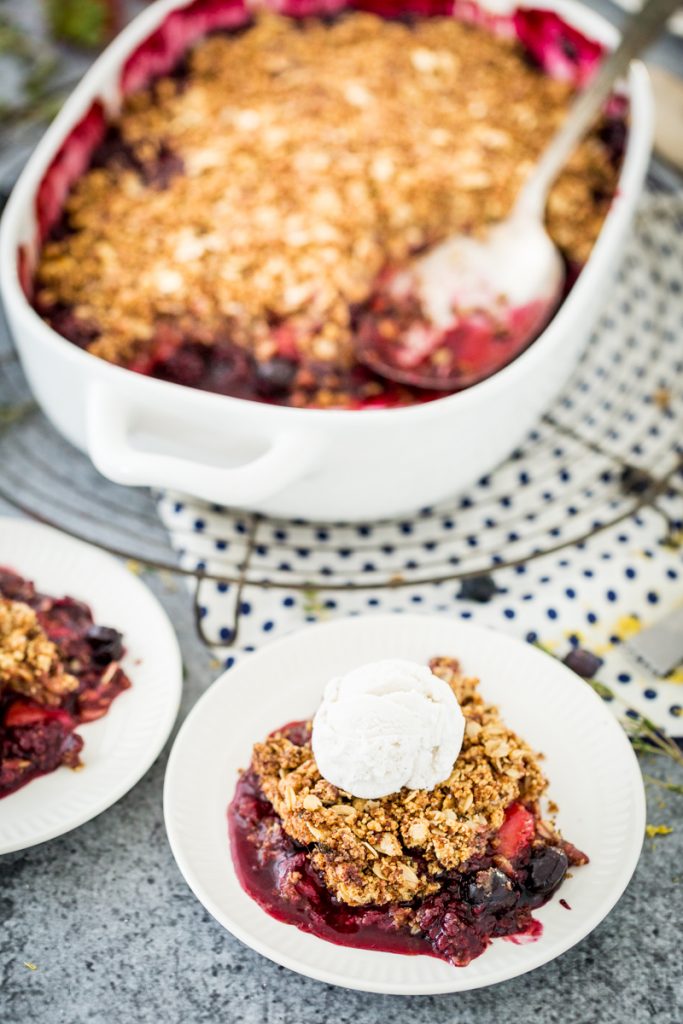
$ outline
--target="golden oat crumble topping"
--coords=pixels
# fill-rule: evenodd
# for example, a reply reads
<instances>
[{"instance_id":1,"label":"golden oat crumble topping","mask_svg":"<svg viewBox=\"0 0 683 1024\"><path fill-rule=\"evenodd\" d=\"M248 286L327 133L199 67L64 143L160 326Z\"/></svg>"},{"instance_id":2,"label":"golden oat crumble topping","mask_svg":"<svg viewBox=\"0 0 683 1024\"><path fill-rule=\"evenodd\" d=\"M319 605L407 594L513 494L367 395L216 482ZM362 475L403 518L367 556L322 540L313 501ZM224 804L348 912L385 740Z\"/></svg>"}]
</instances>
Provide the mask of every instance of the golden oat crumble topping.
<instances>
[{"instance_id":1,"label":"golden oat crumble topping","mask_svg":"<svg viewBox=\"0 0 683 1024\"><path fill-rule=\"evenodd\" d=\"M460 230L476 231L506 215L539 153L560 121L571 94L570 87L530 67L517 43L449 18L429 18L410 26L356 12L328 26L313 19L301 26L285 18L264 14L240 36L210 35L191 50L187 79L166 78L127 99L116 126L140 168L171 152L182 166L162 187L115 159L89 171L76 184L65 207L72 232L45 245L38 271L38 306L65 304L100 333L88 349L110 361L127 364L143 353L164 323L207 345L226 336L264 361L277 353L272 324L287 322L301 361L347 369L354 361L349 305L367 300L379 269ZM594 133L579 147L551 192L547 213L549 232L571 261L584 263L597 236L607 205L617 177L605 148ZM340 398L332 389L314 400L332 405Z\"/></svg>"},{"instance_id":2,"label":"golden oat crumble topping","mask_svg":"<svg viewBox=\"0 0 683 1024\"><path fill-rule=\"evenodd\" d=\"M263 791L277 813L287 834L299 843L312 847L311 864L322 873L325 884L339 900L350 905L380 904L409 901L440 889L436 877L446 869L457 869L473 856L484 852L487 840L503 823L505 809L512 801L536 802L548 785L539 765L539 756L501 720L497 707L487 704L477 691L478 680L464 676L453 658L436 658L429 666L452 687L466 717L465 741L449 778L431 791L407 789L379 800L358 799L334 786L320 775L309 743L298 747L279 733L254 747L252 765Z\"/></svg>"},{"instance_id":3,"label":"golden oat crumble topping","mask_svg":"<svg viewBox=\"0 0 683 1024\"><path fill-rule=\"evenodd\" d=\"M56 645L48 639L39 624L34 610L22 602L0 599L0 691L6 687L43 704L58 705L64 695L78 689L77 679L64 671Z\"/></svg>"}]
</instances>

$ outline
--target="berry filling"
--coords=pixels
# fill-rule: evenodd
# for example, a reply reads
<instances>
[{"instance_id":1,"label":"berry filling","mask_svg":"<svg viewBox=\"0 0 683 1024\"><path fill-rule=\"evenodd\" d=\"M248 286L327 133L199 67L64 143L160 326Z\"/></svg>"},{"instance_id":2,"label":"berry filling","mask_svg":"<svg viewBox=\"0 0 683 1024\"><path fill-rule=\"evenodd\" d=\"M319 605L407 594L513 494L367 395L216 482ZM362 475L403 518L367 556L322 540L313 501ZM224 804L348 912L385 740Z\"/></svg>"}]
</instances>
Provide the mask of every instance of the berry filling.
<instances>
[{"instance_id":1,"label":"berry filling","mask_svg":"<svg viewBox=\"0 0 683 1024\"><path fill-rule=\"evenodd\" d=\"M556 13L548 10L520 8L516 11L513 17L515 32L529 59L551 77L558 80L571 82L574 86L584 86L592 77L604 53L604 47L599 43L589 39L576 29L569 25Z\"/></svg>"},{"instance_id":2,"label":"berry filling","mask_svg":"<svg viewBox=\"0 0 683 1024\"><path fill-rule=\"evenodd\" d=\"M490 837L484 852L455 870L438 876L439 890L423 899L383 905L349 906L333 896L309 858L312 849L295 842L285 831L271 803L265 797L255 772L251 769L242 774L228 812L229 837L235 870L244 891L272 917L338 945L412 955L429 954L456 966L465 966L485 951L496 936L517 942L533 941L542 934L542 926L531 913L546 903L562 884L570 865L587 864L587 856L554 834L548 834L535 809L514 801L507 809L502 827ZM311 732L304 722L289 724L278 731L296 745L305 745Z\"/></svg>"},{"instance_id":3,"label":"berry filling","mask_svg":"<svg viewBox=\"0 0 683 1024\"><path fill-rule=\"evenodd\" d=\"M28 622L33 642L43 642L44 657L52 658L54 665L49 679L44 671L45 662L37 662L32 676L4 674L4 663L0 657L0 798L13 792L34 778L54 770L61 765L78 769L84 741L75 731L78 725L95 720L106 714L113 700L131 684L119 663L125 652L121 634L113 628L95 625L89 606L70 597L53 598L37 591L32 583L10 570L0 567L0 603L19 610L25 621L30 614L24 606L36 613ZM0 655L3 638L0 634Z\"/></svg>"}]
</instances>

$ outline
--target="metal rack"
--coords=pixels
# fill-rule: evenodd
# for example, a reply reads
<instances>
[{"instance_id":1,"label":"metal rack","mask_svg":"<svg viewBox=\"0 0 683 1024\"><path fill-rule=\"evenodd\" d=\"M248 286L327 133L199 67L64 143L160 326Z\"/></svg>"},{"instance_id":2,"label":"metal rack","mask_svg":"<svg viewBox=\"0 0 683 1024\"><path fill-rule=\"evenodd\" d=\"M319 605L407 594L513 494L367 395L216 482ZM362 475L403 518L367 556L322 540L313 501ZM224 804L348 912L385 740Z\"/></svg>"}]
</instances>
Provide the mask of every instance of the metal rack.
<instances>
[{"instance_id":1,"label":"metal rack","mask_svg":"<svg viewBox=\"0 0 683 1024\"><path fill-rule=\"evenodd\" d=\"M464 495L401 520L370 524L309 523L276 519L215 506L188 504L183 498L118 486L102 478L85 456L60 437L34 403L6 331L0 332L0 497L26 514L132 561L194 578L198 625L201 586L206 580L224 581L241 591L245 586L324 591L388 588L463 579L530 561L583 542L648 507L659 514L661 543L676 544L683 520L683 363L676 349L675 317L680 315L662 273L657 230L672 213L654 198L637 227L641 257L626 253L616 294L634 298L610 306L579 367L558 401L508 460ZM683 229L683 199L675 207ZM235 600L235 634L241 601ZM172 528L174 548L164 524Z\"/></svg>"}]
</instances>

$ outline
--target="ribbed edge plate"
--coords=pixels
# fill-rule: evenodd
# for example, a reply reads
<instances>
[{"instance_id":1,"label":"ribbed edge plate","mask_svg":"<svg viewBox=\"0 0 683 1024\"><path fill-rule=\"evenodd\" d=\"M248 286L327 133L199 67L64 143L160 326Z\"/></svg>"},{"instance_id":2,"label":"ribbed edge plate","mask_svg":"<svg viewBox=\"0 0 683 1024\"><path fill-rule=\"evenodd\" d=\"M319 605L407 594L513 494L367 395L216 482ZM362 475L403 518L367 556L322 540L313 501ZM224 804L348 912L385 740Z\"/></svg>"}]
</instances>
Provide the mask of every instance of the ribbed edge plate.
<instances>
[{"instance_id":1,"label":"ribbed edge plate","mask_svg":"<svg viewBox=\"0 0 683 1024\"><path fill-rule=\"evenodd\" d=\"M197 897L215 918L242 941L279 964L322 981L356 989L393 994L432 994L462 991L496 983L531 970L563 953L591 931L606 915L623 892L635 868L642 843L645 818L644 790L637 762L622 729L589 686L553 658L503 634L439 617L403 615L342 620L314 627L272 643L220 677L196 705L180 731L169 760L164 793L166 828L178 866ZM333 675L377 658L400 657L422 662L437 654L458 656L466 672L480 676L483 695L500 706L508 723L546 756L545 767L551 783L550 795L560 806L559 824L567 837L591 856L590 866L577 870L561 889L571 912L554 900L536 914L543 924L543 936L535 943L519 945L500 940L466 968L455 968L427 956L411 957L351 949L330 944L272 919L242 891L233 868L228 844L226 814L239 768L248 765L252 744L283 723L308 716L316 709L325 682Z\"/></svg>"},{"instance_id":2,"label":"ribbed edge plate","mask_svg":"<svg viewBox=\"0 0 683 1024\"><path fill-rule=\"evenodd\" d=\"M36 583L38 588L54 596L68 594L89 604L98 623L115 627L123 633L127 652L123 664L133 686L116 699L106 717L77 729L85 743L82 755L84 768L77 772L62 768L31 783L0 801L0 854L22 849L55 837L88 821L118 800L143 776L158 755L170 733L178 711L182 681L181 657L173 628L161 606L140 580L109 555L40 524L0 517L0 565L8 566Z\"/></svg>"}]
</instances>

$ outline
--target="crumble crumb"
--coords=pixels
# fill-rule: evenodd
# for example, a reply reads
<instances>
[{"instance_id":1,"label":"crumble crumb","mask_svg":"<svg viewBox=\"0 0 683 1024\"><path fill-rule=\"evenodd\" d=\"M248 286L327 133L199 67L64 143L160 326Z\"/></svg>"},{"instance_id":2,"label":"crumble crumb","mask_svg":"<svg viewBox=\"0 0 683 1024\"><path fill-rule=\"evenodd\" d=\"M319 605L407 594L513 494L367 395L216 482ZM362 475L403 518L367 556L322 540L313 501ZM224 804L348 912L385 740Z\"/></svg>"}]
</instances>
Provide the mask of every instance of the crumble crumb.
<instances>
[{"instance_id":1,"label":"crumble crumb","mask_svg":"<svg viewBox=\"0 0 683 1024\"><path fill-rule=\"evenodd\" d=\"M47 705L59 705L63 696L79 688L77 679L64 671L56 645L48 639L38 623L35 611L25 604L0 598L0 692L5 687Z\"/></svg>"},{"instance_id":2,"label":"crumble crumb","mask_svg":"<svg viewBox=\"0 0 683 1024\"><path fill-rule=\"evenodd\" d=\"M478 680L463 675L455 659L436 658L429 667L452 687L467 721L462 749L449 778L431 791L408 789L378 800L358 799L332 785L319 774L309 741L299 747L278 732L254 748L252 767L290 838L313 849L310 862L322 874L325 884L341 902L354 906L406 902L439 890L438 876L447 870L459 869L473 857L484 852L488 837L502 826L506 807L515 800L534 804L548 786L539 764L539 756L501 720L497 707L487 704L477 691ZM550 823L541 824L550 836L554 834Z\"/></svg>"}]
</instances>

